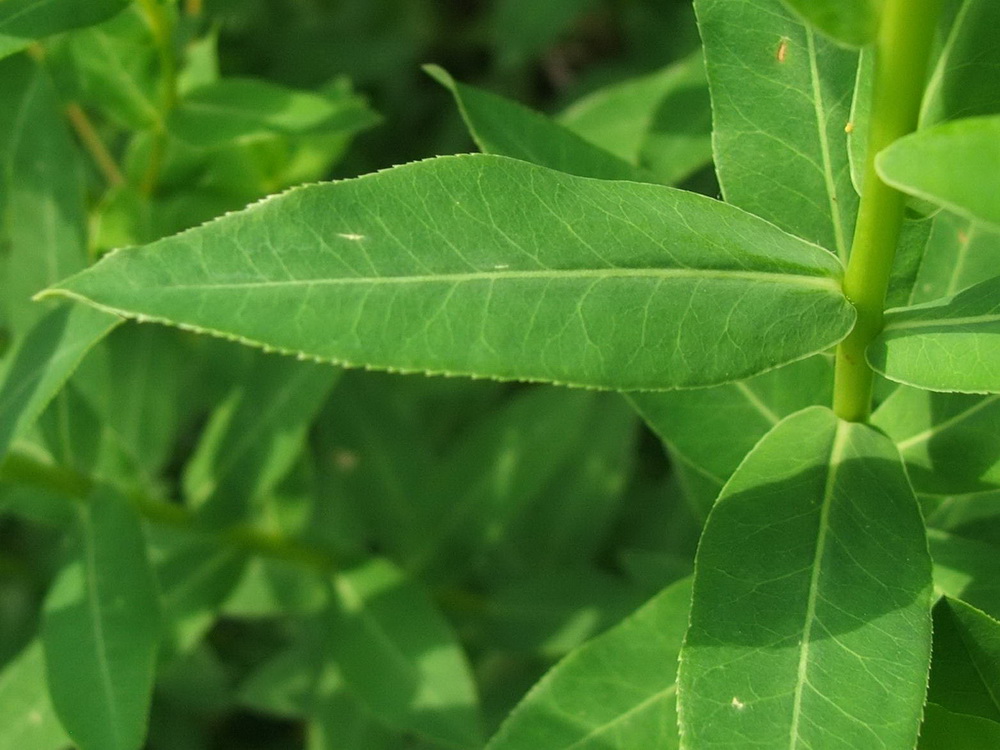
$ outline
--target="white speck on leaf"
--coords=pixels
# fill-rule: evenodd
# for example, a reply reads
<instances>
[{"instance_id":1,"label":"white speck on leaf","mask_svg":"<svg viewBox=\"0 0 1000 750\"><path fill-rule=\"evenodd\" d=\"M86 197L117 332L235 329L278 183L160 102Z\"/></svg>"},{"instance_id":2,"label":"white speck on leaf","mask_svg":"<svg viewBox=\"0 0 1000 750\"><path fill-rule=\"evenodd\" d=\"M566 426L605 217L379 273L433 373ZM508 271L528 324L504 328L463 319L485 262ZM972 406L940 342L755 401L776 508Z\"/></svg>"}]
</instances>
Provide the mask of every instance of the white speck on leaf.
<instances>
[{"instance_id":1,"label":"white speck on leaf","mask_svg":"<svg viewBox=\"0 0 1000 750\"><path fill-rule=\"evenodd\" d=\"M743 710L745 707L745 703L741 701L737 697L733 696L731 703L731 706L737 710Z\"/></svg>"},{"instance_id":2,"label":"white speck on leaf","mask_svg":"<svg viewBox=\"0 0 1000 750\"><path fill-rule=\"evenodd\" d=\"M338 233L338 236L345 239L353 241L359 241L365 239L365 236L361 234L351 233Z\"/></svg>"}]
</instances>

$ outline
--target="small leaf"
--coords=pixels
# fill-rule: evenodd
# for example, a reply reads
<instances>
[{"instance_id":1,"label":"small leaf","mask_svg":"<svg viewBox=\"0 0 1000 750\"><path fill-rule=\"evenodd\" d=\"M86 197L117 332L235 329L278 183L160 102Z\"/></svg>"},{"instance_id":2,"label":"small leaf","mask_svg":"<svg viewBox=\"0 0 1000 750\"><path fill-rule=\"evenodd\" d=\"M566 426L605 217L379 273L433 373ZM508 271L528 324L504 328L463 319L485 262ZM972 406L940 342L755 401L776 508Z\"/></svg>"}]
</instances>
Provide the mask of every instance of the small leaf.
<instances>
[{"instance_id":1,"label":"small leaf","mask_svg":"<svg viewBox=\"0 0 1000 750\"><path fill-rule=\"evenodd\" d=\"M41 642L36 639L0 671L0 750L62 750L70 743L55 714L50 701L45 675L45 667Z\"/></svg>"},{"instance_id":2,"label":"small leaf","mask_svg":"<svg viewBox=\"0 0 1000 750\"><path fill-rule=\"evenodd\" d=\"M682 651L679 675L681 730L687 746L740 749L750 746L774 748L825 747L834 742L845 747L912 747L916 740L930 656L931 626L930 612L931 568L921 515L894 445L871 427L838 421L828 410L816 406L784 419L757 445L728 482L708 519L696 557L691 622Z\"/></svg>"},{"instance_id":3,"label":"small leaf","mask_svg":"<svg viewBox=\"0 0 1000 750\"><path fill-rule=\"evenodd\" d=\"M387 561L374 560L359 568L336 576L334 581L335 603L329 612L328 647L350 690L377 715L401 729L416 732L444 746L464 749L481 745L476 692L468 664L450 627L422 590Z\"/></svg>"},{"instance_id":4,"label":"small leaf","mask_svg":"<svg viewBox=\"0 0 1000 750\"><path fill-rule=\"evenodd\" d=\"M612 629L575 650L542 678L510 715L487 746L488 750L628 750L640 748L667 750L679 747L676 719L677 686L675 681L677 658L688 617L691 589L690 578L670 586Z\"/></svg>"},{"instance_id":5,"label":"small leaf","mask_svg":"<svg viewBox=\"0 0 1000 750\"><path fill-rule=\"evenodd\" d=\"M46 598L42 634L52 701L67 732L82 750L138 750L144 743L153 682L155 662L160 636L159 601L139 519L126 501L105 490L97 490L79 511L80 556L60 575Z\"/></svg>"},{"instance_id":6,"label":"small leaf","mask_svg":"<svg viewBox=\"0 0 1000 750\"><path fill-rule=\"evenodd\" d=\"M603 179L654 182L653 176L600 147L592 144L555 121L520 104L480 89L456 82L447 72L438 66L428 65L424 70L452 92L472 136L483 153L506 156L575 175Z\"/></svg>"},{"instance_id":7,"label":"small leaf","mask_svg":"<svg viewBox=\"0 0 1000 750\"><path fill-rule=\"evenodd\" d=\"M873 368L890 379L904 384L935 391L970 393L1000 393L1000 350L995 339L1000 330L1000 276L969 288L952 297L929 303L891 310L886 314L884 330L867 349L867 359Z\"/></svg>"},{"instance_id":8,"label":"small leaf","mask_svg":"<svg viewBox=\"0 0 1000 750\"><path fill-rule=\"evenodd\" d=\"M969 218L986 222L996 229L1000 229L1000 193L998 179L1000 172L1000 117L978 117L950 122L926 129L900 139L876 156L876 166L880 176L885 182L907 193L932 202Z\"/></svg>"},{"instance_id":9,"label":"small leaf","mask_svg":"<svg viewBox=\"0 0 1000 750\"><path fill-rule=\"evenodd\" d=\"M785 0L786 4L793 9L809 22L834 39L853 46L862 46L874 40L878 30L883 0Z\"/></svg>"},{"instance_id":10,"label":"small leaf","mask_svg":"<svg viewBox=\"0 0 1000 750\"><path fill-rule=\"evenodd\" d=\"M129 0L5 0L0 6L0 58L26 48L33 40L71 29L88 26L109 18L129 5Z\"/></svg>"},{"instance_id":11,"label":"small leaf","mask_svg":"<svg viewBox=\"0 0 1000 750\"><path fill-rule=\"evenodd\" d=\"M952 598L959 599L985 612L995 619L1000 616L1000 555L996 546L979 540L966 538L940 529L928 529L927 535L934 566L934 585L936 590Z\"/></svg>"},{"instance_id":12,"label":"small leaf","mask_svg":"<svg viewBox=\"0 0 1000 750\"><path fill-rule=\"evenodd\" d=\"M30 427L61 388L90 348L121 322L121 318L84 306L75 305L56 308L39 321L18 344L13 352L6 357L0 370L0 460L7 451L12 441Z\"/></svg>"},{"instance_id":13,"label":"small leaf","mask_svg":"<svg viewBox=\"0 0 1000 750\"><path fill-rule=\"evenodd\" d=\"M545 381L617 389L668 389L733 381L825 349L846 335L856 314L839 289L840 265L831 255L735 208L704 197L659 186L583 179L506 158L482 155L439 158L344 182L305 186L148 247L117 252L51 290L132 316L175 324L328 361L379 368Z\"/></svg>"},{"instance_id":14,"label":"small leaf","mask_svg":"<svg viewBox=\"0 0 1000 750\"><path fill-rule=\"evenodd\" d=\"M323 130L356 131L370 126L378 119L358 98L333 99L309 92L292 90L264 80L225 78L193 90L185 96L171 114L168 126L172 134L196 147L208 148L272 133L301 134Z\"/></svg>"}]
</instances>

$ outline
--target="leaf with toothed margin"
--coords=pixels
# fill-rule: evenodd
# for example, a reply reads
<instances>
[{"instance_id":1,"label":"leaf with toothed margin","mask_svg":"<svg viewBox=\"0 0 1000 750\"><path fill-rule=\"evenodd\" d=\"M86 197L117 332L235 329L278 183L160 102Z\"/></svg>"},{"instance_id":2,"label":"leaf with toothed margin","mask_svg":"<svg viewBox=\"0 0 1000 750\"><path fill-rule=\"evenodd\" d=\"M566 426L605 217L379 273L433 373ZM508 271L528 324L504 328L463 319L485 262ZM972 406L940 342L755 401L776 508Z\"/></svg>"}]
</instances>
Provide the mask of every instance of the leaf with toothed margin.
<instances>
[{"instance_id":1,"label":"leaf with toothed margin","mask_svg":"<svg viewBox=\"0 0 1000 750\"><path fill-rule=\"evenodd\" d=\"M847 335L856 314L840 290L841 264L830 254L738 209L704 197L660 186L579 178L503 157L480 155L434 159L343 182L304 186L150 246L113 253L91 268L49 289L45 294L68 296L123 315L173 324L311 358L353 366L536 381L625 390L695 387L736 380L824 350Z\"/></svg>"},{"instance_id":2,"label":"leaf with toothed margin","mask_svg":"<svg viewBox=\"0 0 1000 750\"><path fill-rule=\"evenodd\" d=\"M931 563L921 514L895 445L869 426L839 421L830 410L815 406L784 419L756 446L726 484L709 517L697 552L690 624L679 659L679 710L684 748L912 748L916 741L929 666L931 638Z\"/></svg>"}]
</instances>

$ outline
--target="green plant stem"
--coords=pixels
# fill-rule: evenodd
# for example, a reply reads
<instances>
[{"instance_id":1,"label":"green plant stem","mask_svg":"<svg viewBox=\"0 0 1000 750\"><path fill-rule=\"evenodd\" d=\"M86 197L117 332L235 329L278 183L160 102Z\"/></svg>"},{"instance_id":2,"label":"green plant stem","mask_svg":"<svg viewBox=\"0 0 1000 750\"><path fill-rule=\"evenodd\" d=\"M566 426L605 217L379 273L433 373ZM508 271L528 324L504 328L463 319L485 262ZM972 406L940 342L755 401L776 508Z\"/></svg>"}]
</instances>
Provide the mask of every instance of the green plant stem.
<instances>
[{"instance_id":1,"label":"green plant stem","mask_svg":"<svg viewBox=\"0 0 1000 750\"><path fill-rule=\"evenodd\" d=\"M159 178L166 152L168 134L166 126L167 119L177 100L177 71L173 45L173 24L163 5L157 0L138 0L148 20L157 48L162 80L162 96L160 118L154 133L148 163L139 187L141 194L148 196L153 193Z\"/></svg>"},{"instance_id":2,"label":"green plant stem","mask_svg":"<svg viewBox=\"0 0 1000 750\"><path fill-rule=\"evenodd\" d=\"M341 568L344 563L327 550L313 546L246 524L242 524L219 529L206 526L195 512L181 505L155 498L140 492L123 493L139 514L152 523L183 529L202 536L214 537L220 546L239 548L249 554L282 560L303 566L325 575ZM44 489L75 502L88 502L95 483L87 476L66 468L50 464L38 458L12 451L0 465L0 481L29 485Z\"/></svg>"},{"instance_id":3,"label":"green plant stem","mask_svg":"<svg viewBox=\"0 0 1000 750\"><path fill-rule=\"evenodd\" d=\"M101 139L89 118L79 104L71 102L65 106L66 115L79 139L110 186L115 188L125 183L125 178L114 159Z\"/></svg>"},{"instance_id":4,"label":"green plant stem","mask_svg":"<svg viewBox=\"0 0 1000 750\"><path fill-rule=\"evenodd\" d=\"M865 358L866 348L882 329L885 299L904 214L904 196L880 180L874 165L877 154L896 140L916 129L925 82L931 46L942 0L885 0L883 17L875 49L875 69L868 141L860 207L843 290L857 310L857 322L852 332L838 347L835 371L834 410L840 418L861 423L870 416L874 375Z\"/></svg>"}]
</instances>

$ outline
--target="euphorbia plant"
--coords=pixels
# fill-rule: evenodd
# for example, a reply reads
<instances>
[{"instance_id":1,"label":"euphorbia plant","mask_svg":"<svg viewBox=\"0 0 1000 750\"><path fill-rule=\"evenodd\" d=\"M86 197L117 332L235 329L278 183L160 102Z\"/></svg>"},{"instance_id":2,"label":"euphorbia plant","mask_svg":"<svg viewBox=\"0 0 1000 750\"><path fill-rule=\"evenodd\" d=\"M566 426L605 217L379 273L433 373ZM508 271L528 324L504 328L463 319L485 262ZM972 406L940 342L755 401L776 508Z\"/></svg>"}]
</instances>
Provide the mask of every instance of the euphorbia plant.
<instances>
[{"instance_id":1,"label":"euphorbia plant","mask_svg":"<svg viewBox=\"0 0 1000 750\"><path fill-rule=\"evenodd\" d=\"M154 579L137 518L211 531L245 552L300 562L321 572L326 585L294 596L318 597L323 614L297 643L287 663L309 664L311 638L324 643L330 670L318 670L304 712L321 711L342 732L348 707L374 715L352 748L388 743L383 731L411 731L435 747L481 747L472 680L437 611L411 587L410 576L449 580L449 566L464 556L483 562L516 513L469 506L457 490L409 536L390 524L376 534L394 560L340 560L319 546L276 541L251 524L255 500L273 494L295 458L279 444L283 429L300 441L340 366L533 382L618 391L663 440L701 530L693 576L674 583L613 629L572 651L520 702L486 746L493 750L581 748L992 748L1000 735L1000 602L990 585L1000 461L1000 360L996 259L1000 226L1000 51L987 38L1000 21L992 0L813 0L695 0L713 114L713 159L724 201L666 186L688 172L649 157L650 124L632 115L701 79L700 58L601 95L553 120L428 69L450 90L483 154L440 157L345 181L297 187L173 236L115 252L41 292L41 300L68 299L28 328L8 360L0 403L0 439L22 438L89 348L125 319L163 323L318 362L321 367L270 354L254 387L238 391L216 412L184 476L186 507L156 502L147 491L122 494L51 456L14 451L3 476L85 499L76 512L82 552L49 593L41 636L54 711L70 737L83 748L140 746L160 639ZM149 145L154 182L168 134L209 145L223 123L199 120L199 103L238 107L246 90L219 84L175 103ZM305 131L358 104L315 101L303 95L297 106L314 114ZM245 448L259 409L278 434L263 450ZM476 485L462 450L442 488ZM549 408L526 401L501 424L526 424ZM577 437L543 431L535 452L553 452ZM296 129L252 113L236 129ZM82 674L101 686L85 696L74 679ZM337 453L341 468L349 472L357 455Z\"/></svg>"}]
</instances>

